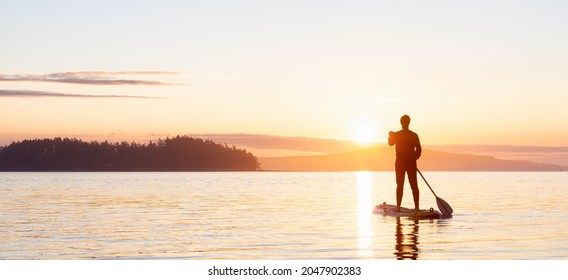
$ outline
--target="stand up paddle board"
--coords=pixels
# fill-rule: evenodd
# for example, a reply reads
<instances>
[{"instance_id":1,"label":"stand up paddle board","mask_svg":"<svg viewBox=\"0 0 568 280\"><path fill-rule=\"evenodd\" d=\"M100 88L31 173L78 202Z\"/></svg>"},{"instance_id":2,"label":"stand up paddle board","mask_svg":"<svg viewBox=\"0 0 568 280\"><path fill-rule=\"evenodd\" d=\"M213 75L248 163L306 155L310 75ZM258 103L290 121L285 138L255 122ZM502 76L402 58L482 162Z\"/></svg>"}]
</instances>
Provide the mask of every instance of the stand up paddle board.
<instances>
[{"instance_id":1,"label":"stand up paddle board","mask_svg":"<svg viewBox=\"0 0 568 280\"><path fill-rule=\"evenodd\" d=\"M438 211L431 208L428 210L416 210L403 207L400 207L400 211L396 211L396 205L387 204L384 201L383 204L378 204L373 210L373 214L396 217L407 217L413 219L437 219L442 217L442 214Z\"/></svg>"}]
</instances>

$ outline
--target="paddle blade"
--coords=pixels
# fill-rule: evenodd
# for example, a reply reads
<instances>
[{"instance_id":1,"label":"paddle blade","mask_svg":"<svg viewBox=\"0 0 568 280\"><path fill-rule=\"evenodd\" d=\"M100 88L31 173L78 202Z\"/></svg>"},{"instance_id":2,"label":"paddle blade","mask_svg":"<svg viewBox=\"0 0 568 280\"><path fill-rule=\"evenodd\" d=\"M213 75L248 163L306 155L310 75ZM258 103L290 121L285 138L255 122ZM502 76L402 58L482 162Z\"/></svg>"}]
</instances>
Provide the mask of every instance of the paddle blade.
<instances>
[{"instance_id":1,"label":"paddle blade","mask_svg":"<svg viewBox=\"0 0 568 280\"><path fill-rule=\"evenodd\" d=\"M443 215L446 216L451 216L453 212L453 210L451 206L445 201L442 199L438 197L437 196L436 200L438 208Z\"/></svg>"}]
</instances>

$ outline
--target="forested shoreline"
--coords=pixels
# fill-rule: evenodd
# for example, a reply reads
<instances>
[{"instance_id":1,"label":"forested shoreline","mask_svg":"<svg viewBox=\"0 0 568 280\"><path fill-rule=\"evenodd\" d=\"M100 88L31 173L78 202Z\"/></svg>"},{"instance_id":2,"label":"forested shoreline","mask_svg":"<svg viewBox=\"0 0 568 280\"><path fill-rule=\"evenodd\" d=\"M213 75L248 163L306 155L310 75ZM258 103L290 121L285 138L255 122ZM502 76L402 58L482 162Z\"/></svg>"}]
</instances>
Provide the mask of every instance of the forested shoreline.
<instances>
[{"instance_id":1,"label":"forested shoreline","mask_svg":"<svg viewBox=\"0 0 568 280\"><path fill-rule=\"evenodd\" d=\"M94 141L88 142L73 138L34 139L14 142L6 146L0 147L0 171L252 171L260 169L260 164L255 156L248 151L224 144L218 144L210 140L206 140L185 136L178 136L171 138L161 139L156 142L150 142L146 144L122 142Z\"/></svg>"}]
</instances>

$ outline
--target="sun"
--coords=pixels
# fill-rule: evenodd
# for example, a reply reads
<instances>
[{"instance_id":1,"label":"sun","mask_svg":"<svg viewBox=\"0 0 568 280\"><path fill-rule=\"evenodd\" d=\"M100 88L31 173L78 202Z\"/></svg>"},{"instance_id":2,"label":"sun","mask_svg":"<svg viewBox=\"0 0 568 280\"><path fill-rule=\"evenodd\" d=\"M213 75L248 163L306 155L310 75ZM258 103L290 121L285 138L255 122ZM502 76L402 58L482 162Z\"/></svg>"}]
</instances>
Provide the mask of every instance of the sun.
<instances>
[{"instance_id":1,"label":"sun","mask_svg":"<svg viewBox=\"0 0 568 280\"><path fill-rule=\"evenodd\" d=\"M360 124L361 125L357 125L353 126L352 139L358 143L363 145L367 145L373 143L377 141L377 129L372 127L368 125L364 125Z\"/></svg>"}]
</instances>

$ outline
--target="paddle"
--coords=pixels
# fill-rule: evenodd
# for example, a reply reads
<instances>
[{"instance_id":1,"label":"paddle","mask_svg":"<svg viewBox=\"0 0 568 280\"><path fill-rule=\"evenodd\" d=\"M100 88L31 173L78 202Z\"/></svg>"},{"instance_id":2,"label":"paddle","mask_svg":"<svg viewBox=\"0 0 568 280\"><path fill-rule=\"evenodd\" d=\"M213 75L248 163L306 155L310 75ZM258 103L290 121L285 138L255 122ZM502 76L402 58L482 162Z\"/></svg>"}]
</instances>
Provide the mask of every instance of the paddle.
<instances>
[{"instance_id":1,"label":"paddle","mask_svg":"<svg viewBox=\"0 0 568 280\"><path fill-rule=\"evenodd\" d=\"M436 198L436 200L438 208L444 216L451 216L453 212L453 210L449 204L445 201L436 195L434 191L429 184L425 178L420 171L420 170L417 169L417 170L420 175L432 192Z\"/></svg>"}]
</instances>

